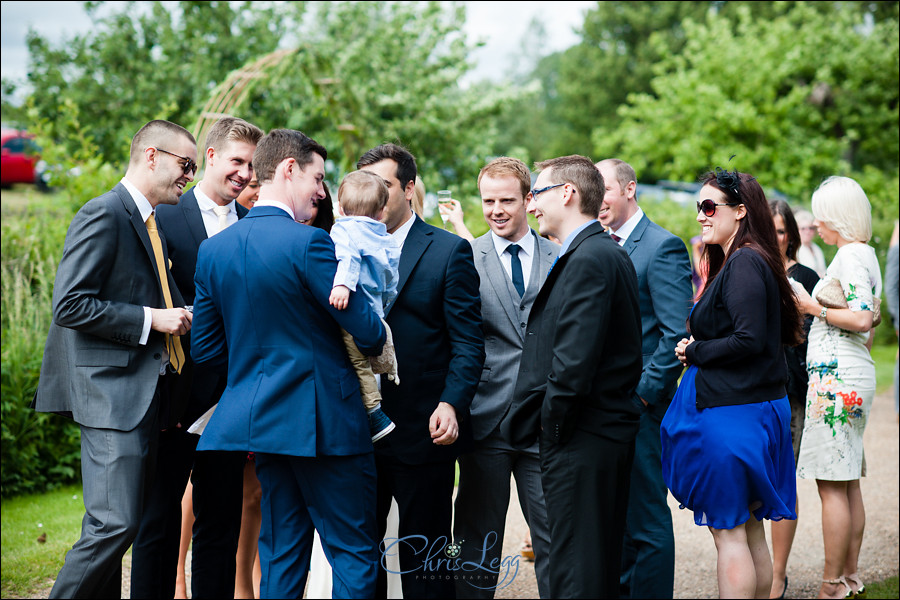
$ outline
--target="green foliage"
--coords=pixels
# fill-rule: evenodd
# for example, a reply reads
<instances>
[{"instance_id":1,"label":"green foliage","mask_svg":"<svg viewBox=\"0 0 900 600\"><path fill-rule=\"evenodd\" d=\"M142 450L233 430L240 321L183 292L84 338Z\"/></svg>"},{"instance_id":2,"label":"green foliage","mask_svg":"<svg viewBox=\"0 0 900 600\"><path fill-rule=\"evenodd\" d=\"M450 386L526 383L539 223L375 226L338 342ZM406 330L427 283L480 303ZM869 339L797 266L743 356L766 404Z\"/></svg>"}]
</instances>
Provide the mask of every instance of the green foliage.
<instances>
[{"instance_id":1,"label":"green foliage","mask_svg":"<svg viewBox=\"0 0 900 600\"><path fill-rule=\"evenodd\" d=\"M280 3L179 2L171 12L165 7L171 2L129 2L110 11L102 2L86 2L85 7L94 24L90 33L74 36L55 46L32 30L26 37L30 56L28 83L32 90L29 97L34 110L44 118L52 120L65 111L63 103L74 103L76 113L100 152L101 162L120 164L132 136L145 123L154 118L161 118L185 125L190 131L212 89L232 70L275 49L290 23L282 18L288 9ZM23 116L6 100L13 90L4 81L3 111ZM78 138L59 137L54 140L73 152L79 145ZM32 126L28 118L22 125Z\"/></svg>"},{"instance_id":2,"label":"green foliage","mask_svg":"<svg viewBox=\"0 0 900 600\"><path fill-rule=\"evenodd\" d=\"M53 282L67 226L73 213L65 203L51 204L52 199L35 200L40 206L28 208L20 215L5 214L2 223L2 354L2 374L0 378L0 403L2 438L0 450L0 492L3 496L42 491L64 482L77 480L80 469L80 451L79 430L72 422L54 415L34 412L29 406L37 386L44 346L51 319L51 306Z\"/></svg>"}]
</instances>

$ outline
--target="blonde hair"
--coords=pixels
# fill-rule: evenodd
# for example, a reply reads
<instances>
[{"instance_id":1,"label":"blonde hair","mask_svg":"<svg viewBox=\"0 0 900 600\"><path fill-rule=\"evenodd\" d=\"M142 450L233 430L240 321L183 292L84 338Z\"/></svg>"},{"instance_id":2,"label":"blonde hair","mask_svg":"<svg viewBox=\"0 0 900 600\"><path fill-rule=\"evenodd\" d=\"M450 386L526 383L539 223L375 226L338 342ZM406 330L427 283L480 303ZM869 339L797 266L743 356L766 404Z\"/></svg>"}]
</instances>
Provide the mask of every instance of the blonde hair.
<instances>
[{"instance_id":1,"label":"blonde hair","mask_svg":"<svg viewBox=\"0 0 900 600\"><path fill-rule=\"evenodd\" d=\"M365 216L377 220L378 213L387 205L389 193L384 179L373 173L366 171L354 171L344 177L338 189L338 202L344 214L350 216Z\"/></svg>"},{"instance_id":2,"label":"blonde hair","mask_svg":"<svg viewBox=\"0 0 900 600\"><path fill-rule=\"evenodd\" d=\"M871 205L864 191L856 181L847 177L833 176L826 179L812 195L812 211L816 219L826 224L846 240L852 242L868 242L872 235Z\"/></svg>"},{"instance_id":3,"label":"blonde hair","mask_svg":"<svg viewBox=\"0 0 900 600\"><path fill-rule=\"evenodd\" d=\"M415 181L415 193L412 200L412 209L420 218L424 218L423 211L424 213L424 203L426 192L424 183L418 174Z\"/></svg>"}]
</instances>

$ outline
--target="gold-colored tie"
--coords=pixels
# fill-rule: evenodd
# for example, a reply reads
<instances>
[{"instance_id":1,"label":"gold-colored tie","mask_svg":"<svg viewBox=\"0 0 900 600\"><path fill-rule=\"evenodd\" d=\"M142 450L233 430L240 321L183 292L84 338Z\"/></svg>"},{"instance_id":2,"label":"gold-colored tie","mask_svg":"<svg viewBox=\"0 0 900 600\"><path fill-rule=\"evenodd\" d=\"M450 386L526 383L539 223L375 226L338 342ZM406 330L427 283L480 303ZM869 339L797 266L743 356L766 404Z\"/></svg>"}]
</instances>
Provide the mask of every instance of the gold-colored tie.
<instances>
[{"instance_id":1,"label":"gold-colored tie","mask_svg":"<svg viewBox=\"0 0 900 600\"><path fill-rule=\"evenodd\" d=\"M213 208L214 213L218 216L218 222L219 232L220 232L229 226L228 220L227 218L230 212L229 207L216 205Z\"/></svg>"},{"instance_id":2,"label":"gold-colored tie","mask_svg":"<svg viewBox=\"0 0 900 600\"><path fill-rule=\"evenodd\" d=\"M173 303L168 283L168 272L164 260L161 241L154 215L152 212L147 220L146 224L158 270L160 282L163 293L165 304L167 309L173 308ZM180 341L180 336L166 333L165 337L167 350L169 355L169 362L176 372L180 373L185 361L184 353Z\"/></svg>"}]
</instances>

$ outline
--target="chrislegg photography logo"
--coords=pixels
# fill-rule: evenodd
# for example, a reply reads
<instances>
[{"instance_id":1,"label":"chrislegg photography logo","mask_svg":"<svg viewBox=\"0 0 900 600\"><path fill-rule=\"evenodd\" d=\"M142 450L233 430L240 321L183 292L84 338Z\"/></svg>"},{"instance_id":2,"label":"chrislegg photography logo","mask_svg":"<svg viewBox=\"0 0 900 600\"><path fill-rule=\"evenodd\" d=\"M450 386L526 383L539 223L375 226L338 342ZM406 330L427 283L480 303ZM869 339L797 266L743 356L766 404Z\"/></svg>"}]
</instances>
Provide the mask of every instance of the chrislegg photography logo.
<instances>
[{"instance_id":1,"label":"chrislegg photography logo","mask_svg":"<svg viewBox=\"0 0 900 600\"><path fill-rule=\"evenodd\" d=\"M476 552L467 554L473 559L467 560L462 559L464 540L449 541L444 535L432 541L421 535L412 535L401 538L385 538L381 545L381 566L386 572L400 575L415 573L416 579L431 580L444 579L458 581L464 581L475 588L500 590L508 586L514 581L519 569L519 555L488 558L488 553L500 541L497 533L492 531L488 533ZM407 570L392 570L388 565L388 559L399 555L401 548L406 548L412 555L414 559Z\"/></svg>"}]
</instances>

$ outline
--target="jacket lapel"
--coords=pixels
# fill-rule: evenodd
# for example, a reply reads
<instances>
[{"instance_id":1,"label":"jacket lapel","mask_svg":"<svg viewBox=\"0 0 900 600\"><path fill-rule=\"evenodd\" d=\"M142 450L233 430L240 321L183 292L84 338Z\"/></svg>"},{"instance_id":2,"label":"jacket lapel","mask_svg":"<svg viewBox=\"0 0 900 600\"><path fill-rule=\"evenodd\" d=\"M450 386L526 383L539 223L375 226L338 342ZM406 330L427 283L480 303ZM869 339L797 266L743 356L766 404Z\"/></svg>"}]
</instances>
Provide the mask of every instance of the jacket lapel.
<instances>
[{"instance_id":1,"label":"jacket lapel","mask_svg":"<svg viewBox=\"0 0 900 600\"><path fill-rule=\"evenodd\" d=\"M510 279L502 265L496 251L493 240L489 234L482 238L479 251L479 257L493 289L499 299L500 303L515 329L521 336L525 335L518 326L517 311L515 299L516 295L512 292Z\"/></svg>"},{"instance_id":2,"label":"jacket lapel","mask_svg":"<svg viewBox=\"0 0 900 600\"><path fill-rule=\"evenodd\" d=\"M646 230L649 224L649 220L645 213L628 237L623 246L630 257L639 243L643 234Z\"/></svg>"},{"instance_id":3,"label":"jacket lapel","mask_svg":"<svg viewBox=\"0 0 900 600\"><path fill-rule=\"evenodd\" d=\"M203 222L202 214L199 208L194 189L192 188L182 196L179 203L185 216L185 220L197 246L208 238L205 226Z\"/></svg>"},{"instance_id":4,"label":"jacket lapel","mask_svg":"<svg viewBox=\"0 0 900 600\"><path fill-rule=\"evenodd\" d=\"M392 303L385 309L385 318L388 315L400 296L409 277L431 242L432 233L426 224L414 215L415 220L404 242L399 263L399 280L397 288L397 295Z\"/></svg>"}]
</instances>

